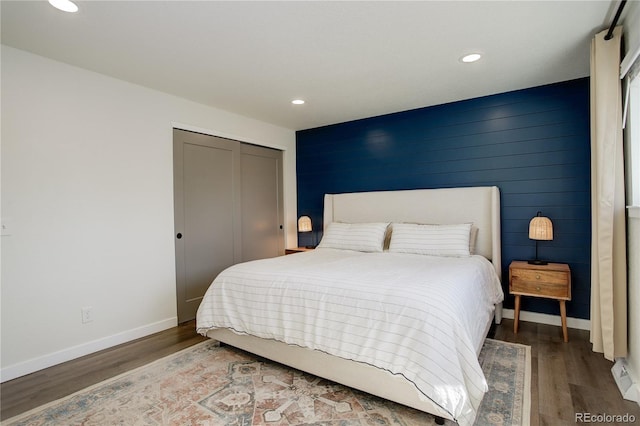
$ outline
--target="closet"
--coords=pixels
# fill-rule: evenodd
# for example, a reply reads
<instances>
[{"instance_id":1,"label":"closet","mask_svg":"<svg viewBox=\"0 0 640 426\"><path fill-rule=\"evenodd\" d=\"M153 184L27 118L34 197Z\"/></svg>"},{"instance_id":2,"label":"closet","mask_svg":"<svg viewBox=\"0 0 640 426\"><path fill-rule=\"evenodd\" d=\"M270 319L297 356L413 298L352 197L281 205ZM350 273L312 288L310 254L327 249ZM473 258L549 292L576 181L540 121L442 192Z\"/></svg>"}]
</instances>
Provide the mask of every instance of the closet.
<instances>
[{"instance_id":1,"label":"closet","mask_svg":"<svg viewBox=\"0 0 640 426\"><path fill-rule=\"evenodd\" d=\"M282 157L281 151L214 136L174 129L173 137L174 153L174 198L177 310L179 323L193 319L205 291L219 272L238 262L276 256L284 254Z\"/></svg>"}]
</instances>

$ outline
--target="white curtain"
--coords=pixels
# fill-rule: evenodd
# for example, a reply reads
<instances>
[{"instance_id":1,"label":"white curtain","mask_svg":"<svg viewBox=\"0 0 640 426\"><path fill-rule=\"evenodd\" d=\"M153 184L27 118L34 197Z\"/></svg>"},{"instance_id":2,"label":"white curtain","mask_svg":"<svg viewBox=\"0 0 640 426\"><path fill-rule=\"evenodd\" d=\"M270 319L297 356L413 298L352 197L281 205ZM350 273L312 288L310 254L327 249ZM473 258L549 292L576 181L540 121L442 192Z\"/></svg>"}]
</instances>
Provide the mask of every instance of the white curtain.
<instances>
[{"instance_id":1,"label":"white curtain","mask_svg":"<svg viewBox=\"0 0 640 426\"><path fill-rule=\"evenodd\" d=\"M622 131L622 106L620 76L620 52L622 28L616 27L613 39L605 40L606 31L597 34L591 42L591 142L592 242L591 295L591 330L590 337L594 351L603 353L606 359L613 360L627 355L627 280L625 214L624 165Z\"/></svg>"}]
</instances>

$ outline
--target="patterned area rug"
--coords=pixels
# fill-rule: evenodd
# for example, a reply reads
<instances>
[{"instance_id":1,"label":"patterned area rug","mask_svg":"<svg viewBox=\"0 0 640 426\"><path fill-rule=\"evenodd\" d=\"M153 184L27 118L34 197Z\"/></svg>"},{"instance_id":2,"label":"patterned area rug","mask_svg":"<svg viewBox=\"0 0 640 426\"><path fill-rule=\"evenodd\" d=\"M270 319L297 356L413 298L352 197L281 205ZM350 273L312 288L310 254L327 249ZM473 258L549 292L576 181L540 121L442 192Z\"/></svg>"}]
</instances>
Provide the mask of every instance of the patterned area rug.
<instances>
[{"instance_id":1,"label":"patterned area rug","mask_svg":"<svg viewBox=\"0 0 640 426\"><path fill-rule=\"evenodd\" d=\"M327 426L384 425L421 426L435 424L433 416L307 374L226 346L219 347L215 341L206 341L180 352L81 391L3 422L3 425L198 425L206 426L309 425ZM529 425L530 405L530 347L487 339L480 354L480 362L490 385L490 391L485 395L475 425Z\"/></svg>"}]
</instances>

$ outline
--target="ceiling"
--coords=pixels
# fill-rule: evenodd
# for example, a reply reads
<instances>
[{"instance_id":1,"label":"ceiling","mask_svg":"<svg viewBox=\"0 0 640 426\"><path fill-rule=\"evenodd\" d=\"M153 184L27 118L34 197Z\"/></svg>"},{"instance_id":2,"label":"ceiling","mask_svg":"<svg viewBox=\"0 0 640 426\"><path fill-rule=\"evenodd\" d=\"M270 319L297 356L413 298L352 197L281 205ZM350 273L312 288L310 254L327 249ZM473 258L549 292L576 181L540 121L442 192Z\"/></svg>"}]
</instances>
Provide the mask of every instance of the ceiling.
<instances>
[{"instance_id":1,"label":"ceiling","mask_svg":"<svg viewBox=\"0 0 640 426\"><path fill-rule=\"evenodd\" d=\"M304 129L589 76L589 42L594 33L610 26L618 1L352 1L77 1L79 13L71 14L56 10L44 1L1 1L1 43L93 71L294 130ZM484 54L480 62L462 64L460 56L476 51ZM305 99L305 105L291 105L291 99Z\"/></svg>"}]
</instances>

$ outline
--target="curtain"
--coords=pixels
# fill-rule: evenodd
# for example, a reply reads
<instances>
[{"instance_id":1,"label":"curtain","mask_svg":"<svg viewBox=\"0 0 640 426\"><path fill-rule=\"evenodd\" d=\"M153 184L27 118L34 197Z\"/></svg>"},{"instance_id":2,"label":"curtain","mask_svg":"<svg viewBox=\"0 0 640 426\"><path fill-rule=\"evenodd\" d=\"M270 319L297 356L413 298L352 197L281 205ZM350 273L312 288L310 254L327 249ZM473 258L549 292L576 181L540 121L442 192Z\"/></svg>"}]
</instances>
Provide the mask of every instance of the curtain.
<instances>
[{"instance_id":1,"label":"curtain","mask_svg":"<svg viewBox=\"0 0 640 426\"><path fill-rule=\"evenodd\" d=\"M591 185L592 206L591 293L591 328L590 339L594 351L602 353L610 360L627 355L627 279L624 172L622 134L622 104L619 71L622 27L616 27L613 39L603 40L607 30L597 34L591 42Z\"/></svg>"}]
</instances>

